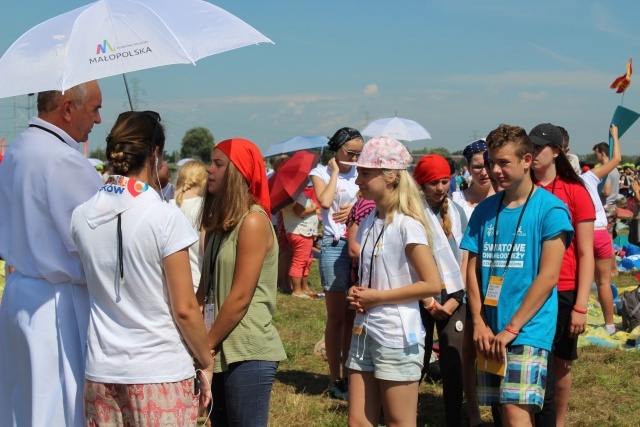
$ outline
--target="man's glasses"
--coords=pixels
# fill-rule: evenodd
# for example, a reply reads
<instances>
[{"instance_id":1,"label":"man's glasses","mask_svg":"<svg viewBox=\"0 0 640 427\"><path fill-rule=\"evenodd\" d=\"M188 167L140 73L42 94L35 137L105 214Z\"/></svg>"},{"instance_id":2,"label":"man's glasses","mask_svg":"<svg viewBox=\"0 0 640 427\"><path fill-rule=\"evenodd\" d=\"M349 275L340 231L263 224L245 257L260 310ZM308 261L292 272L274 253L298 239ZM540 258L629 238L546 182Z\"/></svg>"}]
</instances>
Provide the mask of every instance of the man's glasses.
<instances>
[{"instance_id":1,"label":"man's glasses","mask_svg":"<svg viewBox=\"0 0 640 427\"><path fill-rule=\"evenodd\" d=\"M482 171L484 169L486 169L486 165L484 164L482 165L472 165L471 168L473 171L478 173Z\"/></svg>"},{"instance_id":2,"label":"man's glasses","mask_svg":"<svg viewBox=\"0 0 640 427\"><path fill-rule=\"evenodd\" d=\"M343 147L339 147L345 152L346 155L350 157L354 157L358 158L361 154L361 152L357 152L349 150L348 150L342 146Z\"/></svg>"}]
</instances>

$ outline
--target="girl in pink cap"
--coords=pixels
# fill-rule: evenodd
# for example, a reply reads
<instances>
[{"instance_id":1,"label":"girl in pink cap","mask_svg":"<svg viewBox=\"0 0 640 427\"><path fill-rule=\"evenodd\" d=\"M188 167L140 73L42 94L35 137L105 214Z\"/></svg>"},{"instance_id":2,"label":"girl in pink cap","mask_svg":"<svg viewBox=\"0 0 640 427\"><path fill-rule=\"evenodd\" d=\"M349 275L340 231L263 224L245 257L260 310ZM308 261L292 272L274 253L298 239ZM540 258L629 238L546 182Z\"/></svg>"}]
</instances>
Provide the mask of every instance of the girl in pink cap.
<instances>
[{"instance_id":1,"label":"girl in pink cap","mask_svg":"<svg viewBox=\"0 0 640 427\"><path fill-rule=\"evenodd\" d=\"M381 406L388 425L416 425L419 380L423 364L425 332L420 319L419 301L436 294L440 288L437 268L429 247L430 233L416 184L406 170L410 155L404 146L396 140L384 137L375 137L366 144L358 162L343 162L358 167L357 183L364 198L374 200L376 209L361 222L355 239L360 245L360 285L349 289L348 300L357 311L347 366L350 370L349 395L349 425L377 425Z\"/></svg>"}]
</instances>

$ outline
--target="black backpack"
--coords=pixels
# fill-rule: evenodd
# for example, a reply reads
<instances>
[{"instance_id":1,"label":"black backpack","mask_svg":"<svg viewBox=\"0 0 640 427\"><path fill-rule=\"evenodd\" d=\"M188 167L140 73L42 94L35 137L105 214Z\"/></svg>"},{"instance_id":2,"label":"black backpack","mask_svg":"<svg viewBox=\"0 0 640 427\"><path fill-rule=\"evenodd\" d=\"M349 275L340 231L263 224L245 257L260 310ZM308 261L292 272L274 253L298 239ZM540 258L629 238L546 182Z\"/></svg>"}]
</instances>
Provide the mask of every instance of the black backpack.
<instances>
[{"instance_id":1,"label":"black backpack","mask_svg":"<svg viewBox=\"0 0 640 427\"><path fill-rule=\"evenodd\" d=\"M624 292L621 297L621 305L620 314L622 318L622 325L624 330L630 332L640 324L640 286L634 290Z\"/></svg>"}]
</instances>

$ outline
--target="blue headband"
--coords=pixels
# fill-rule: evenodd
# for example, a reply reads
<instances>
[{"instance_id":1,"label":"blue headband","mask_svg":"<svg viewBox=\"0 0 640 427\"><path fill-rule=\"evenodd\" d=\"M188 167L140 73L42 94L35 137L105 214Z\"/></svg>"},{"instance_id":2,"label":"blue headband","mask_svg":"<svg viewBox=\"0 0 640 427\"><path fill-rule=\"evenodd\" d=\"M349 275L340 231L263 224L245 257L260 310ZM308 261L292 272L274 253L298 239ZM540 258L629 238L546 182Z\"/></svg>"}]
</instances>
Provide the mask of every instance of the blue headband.
<instances>
[{"instance_id":1,"label":"blue headband","mask_svg":"<svg viewBox=\"0 0 640 427\"><path fill-rule=\"evenodd\" d=\"M487 147L484 140L480 139L473 142L467 145L463 151L463 155L466 159L468 163L470 162L472 157L476 154L480 152L487 151Z\"/></svg>"}]
</instances>

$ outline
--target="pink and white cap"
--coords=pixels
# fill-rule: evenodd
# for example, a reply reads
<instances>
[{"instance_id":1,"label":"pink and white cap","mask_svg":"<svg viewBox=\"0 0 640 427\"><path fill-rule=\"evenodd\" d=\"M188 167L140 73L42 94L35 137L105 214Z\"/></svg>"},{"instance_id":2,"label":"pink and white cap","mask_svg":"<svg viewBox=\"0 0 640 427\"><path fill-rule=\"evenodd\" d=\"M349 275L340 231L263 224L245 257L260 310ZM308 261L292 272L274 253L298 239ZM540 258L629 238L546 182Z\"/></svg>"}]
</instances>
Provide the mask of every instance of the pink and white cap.
<instances>
[{"instance_id":1,"label":"pink and white cap","mask_svg":"<svg viewBox=\"0 0 640 427\"><path fill-rule=\"evenodd\" d=\"M346 165L368 168L401 170L407 169L411 155L403 144L396 140L385 136L378 136L369 140L364 146L359 158L356 162L340 162Z\"/></svg>"}]
</instances>

